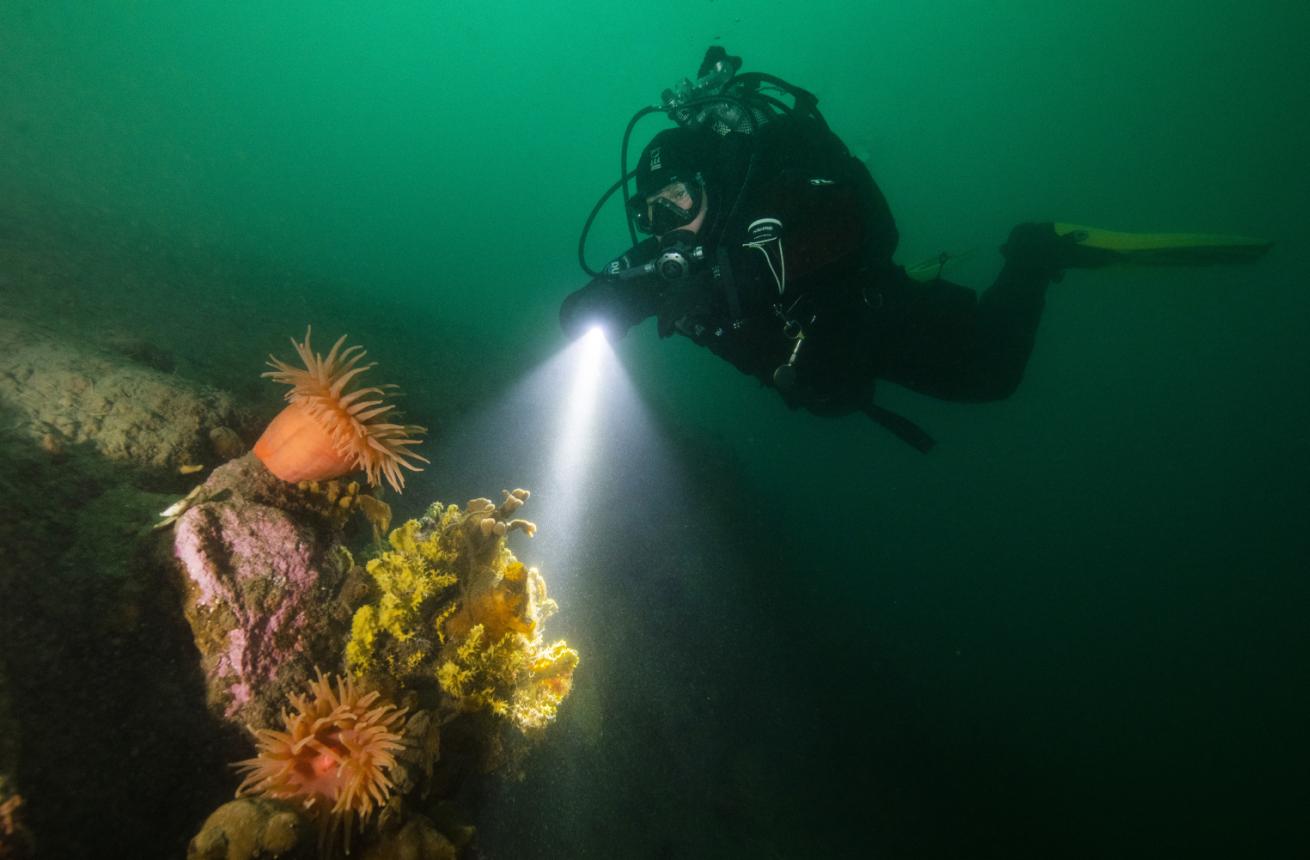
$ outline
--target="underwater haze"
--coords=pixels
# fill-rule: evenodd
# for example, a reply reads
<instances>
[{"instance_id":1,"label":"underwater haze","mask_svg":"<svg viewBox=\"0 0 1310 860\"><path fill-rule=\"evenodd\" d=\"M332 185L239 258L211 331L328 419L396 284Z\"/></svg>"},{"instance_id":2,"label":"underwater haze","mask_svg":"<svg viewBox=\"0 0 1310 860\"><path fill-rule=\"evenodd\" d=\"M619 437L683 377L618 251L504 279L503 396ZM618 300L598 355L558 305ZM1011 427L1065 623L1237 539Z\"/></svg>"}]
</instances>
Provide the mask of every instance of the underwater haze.
<instances>
[{"instance_id":1,"label":"underwater haze","mask_svg":"<svg viewBox=\"0 0 1310 860\"><path fill-rule=\"evenodd\" d=\"M406 418L428 427L427 467L390 500L398 522L427 508L528 486L540 536L512 539L515 555L541 569L560 608L548 628L581 653L572 692L515 779L493 781L464 806L483 858L1106 858L1298 856L1310 799L1310 580L1310 214L1306 207L1310 6L1284 2L937 0L911 3L583 2L243 3L6 1L0 17L0 323L109 351L125 343L163 373L224 391L262 421L277 413L282 392L258 375L312 324L320 350L346 332L402 390ZM697 68L711 45L815 93L830 125L870 168L900 227L899 263L966 250L949 279L983 290L1003 263L997 248L1017 222L1055 220L1128 231L1245 234L1276 243L1251 266L1074 270L1050 289L1035 351L1017 393L994 404L947 403L881 384L878 401L928 428L939 445L925 457L864 417L820 418L798 410L686 338L660 339L649 320L615 343L593 407L594 434L565 450L560 416L573 395L557 316L561 300L589 280L576 263L579 231L595 200L618 178L620 140L630 116ZM0 596L0 738L0 793L8 764L40 857L69 857L104 844L121 856L180 857L207 814L235 791L225 739L187 758L180 731L154 750L131 726L159 704L133 690L135 648L165 639L147 629L59 646L66 619L101 609L59 605L102 571L74 523L115 505L110 466L6 429L0 453L3 576L24 584ZM620 206L611 200L586 242L593 268L629 246ZM203 476L131 479L161 497L180 498ZM659 113L636 126L631 158L668 120ZM0 399L0 421L17 428L22 405ZM82 836L107 807L119 823Z\"/></svg>"}]
</instances>

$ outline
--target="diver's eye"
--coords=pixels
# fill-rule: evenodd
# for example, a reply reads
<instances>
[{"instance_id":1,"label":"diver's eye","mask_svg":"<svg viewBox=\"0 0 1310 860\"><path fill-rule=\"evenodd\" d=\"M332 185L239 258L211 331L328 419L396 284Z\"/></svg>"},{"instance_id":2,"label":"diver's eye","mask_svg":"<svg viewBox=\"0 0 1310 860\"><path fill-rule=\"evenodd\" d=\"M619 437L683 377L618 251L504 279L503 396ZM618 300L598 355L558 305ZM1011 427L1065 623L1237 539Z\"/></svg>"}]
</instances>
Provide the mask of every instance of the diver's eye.
<instances>
[{"instance_id":1,"label":"diver's eye","mask_svg":"<svg viewBox=\"0 0 1310 860\"><path fill-rule=\"evenodd\" d=\"M684 183L678 182L669 185L647 199L648 204L653 204L660 199L663 199L676 204L689 198L689 191Z\"/></svg>"},{"instance_id":2,"label":"diver's eye","mask_svg":"<svg viewBox=\"0 0 1310 860\"><path fill-rule=\"evenodd\" d=\"M648 198L648 204L664 203L683 210L689 210L692 206L694 201L686 184L682 182L677 182L663 188L656 194Z\"/></svg>"}]
</instances>

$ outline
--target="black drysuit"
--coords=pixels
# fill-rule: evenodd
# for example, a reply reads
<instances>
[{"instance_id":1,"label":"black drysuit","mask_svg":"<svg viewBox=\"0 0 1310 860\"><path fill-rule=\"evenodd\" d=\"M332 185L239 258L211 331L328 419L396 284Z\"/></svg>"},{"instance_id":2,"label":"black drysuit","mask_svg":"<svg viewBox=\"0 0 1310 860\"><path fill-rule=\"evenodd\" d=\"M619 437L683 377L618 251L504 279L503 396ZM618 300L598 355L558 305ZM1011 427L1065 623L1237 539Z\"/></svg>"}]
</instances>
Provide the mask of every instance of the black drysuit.
<instances>
[{"instance_id":1,"label":"black drysuit","mask_svg":"<svg viewBox=\"0 0 1310 860\"><path fill-rule=\"evenodd\" d=\"M651 315L658 318L660 335L683 334L783 394L790 405L829 415L871 409L874 381L878 377L942 399L980 402L1007 397L1018 385L1032 348L1047 286L1057 272L1039 264L1023 265L1022 254L1012 254L992 287L982 293L939 279L926 283L915 281L891 261L899 238L889 206L867 170L825 126L807 117L795 116L772 120L750 135L714 136L712 163L704 165L708 217L695 239L704 243L704 258L697 272L673 283L654 273L626 279L603 275L566 298L560 320L571 334L595 317L621 332ZM659 239L643 241L609 266L609 272L632 271L661 252ZM793 354L797 330L805 333L789 374L774 376ZM781 222L776 238L757 232L761 218Z\"/></svg>"}]
</instances>

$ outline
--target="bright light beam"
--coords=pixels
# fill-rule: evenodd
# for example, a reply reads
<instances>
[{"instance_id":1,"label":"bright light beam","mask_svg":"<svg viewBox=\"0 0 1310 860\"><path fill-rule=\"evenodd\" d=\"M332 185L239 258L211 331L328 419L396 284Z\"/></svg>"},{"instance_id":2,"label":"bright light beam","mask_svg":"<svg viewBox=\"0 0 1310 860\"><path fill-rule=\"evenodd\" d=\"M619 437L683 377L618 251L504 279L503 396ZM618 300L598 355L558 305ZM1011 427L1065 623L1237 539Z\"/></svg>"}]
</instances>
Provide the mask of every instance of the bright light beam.
<instances>
[{"instance_id":1,"label":"bright light beam","mask_svg":"<svg viewBox=\"0 0 1310 860\"><path fill-rule=\"evenodd\" d=\"M599 409L604 394L617 386L611 384L621 375L618 363L601 329L597 326L577 341L566 353L568 385L560 410L554 446L546 481L553 491L549 504L551 530L556 536L576 545L580 533L583 500L594 491L591 470L601 452ZM548 545L556 541L544 541Z\"/></svg>"},{"instance_id":2,"label":"bright light beam","mask_svg":"<svg viewBox=\"0 0 1310 860\"><path fill-rule=\"evenodd\" d=\"M615 361L602 330L596 326L580 339L569 352L575 352L569 391L564 402L551 469L552 482L557 486L577 486L584 483L585 471L595 447L596 425L596 410L606 365Z\"/></svg>"},{"instance_id":3,"label":"bright light beam","mask_svg":"<svg viewBox=\"0 0 1310 860\"><path fill-rule=\"evenodd\" d=\"M540 565L561 604L580 597L578 589L586 586L575 574L589 568L589 558L613 527L612 516L618 476L629 486L634 476L627 476L633 451L642 451L640 481L656 480L673 469L658 457L645 409L603 334L598 328L568 345L474 415L462 419L444 439L433 468L413 479L421 495L449 500L491 495L496 488L526 487L534 495L523 515L541 527L531 543L520 540L514 549L528 564ZM645 465L659 474L647 474Z\"/></svg>"}]
</instances>

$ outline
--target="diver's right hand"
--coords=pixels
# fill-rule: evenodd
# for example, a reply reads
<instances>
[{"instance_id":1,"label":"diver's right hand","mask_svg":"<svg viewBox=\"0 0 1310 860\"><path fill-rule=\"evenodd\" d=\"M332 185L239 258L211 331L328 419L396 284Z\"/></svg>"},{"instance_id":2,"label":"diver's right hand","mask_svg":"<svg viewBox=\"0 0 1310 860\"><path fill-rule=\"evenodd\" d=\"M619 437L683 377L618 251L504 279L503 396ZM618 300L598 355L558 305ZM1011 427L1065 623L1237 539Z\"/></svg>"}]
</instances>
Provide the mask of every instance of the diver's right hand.
<instances>
[{"instance_id":1,"label":"diver's right hand","mask_svg":"<svg viewBox=\"0 0 1310 860\"><path fill-rule=\"evenodd\" d=\"M613 289L597 279L566 297L560 307L559 316L561 328L569 339L574 340L583 335L594 325L603 325L608 315L607 311L614 300ZM609 334L616 339L626 333L627 329L623 327L622 331L615 331Z\"/></svg>"},{"instance_id":2,"label":"diver's right hand","mask_svg":"<svg viewBox=\"0 0 1310 860\"><path fill-rule=\"evenodd\" d=\"M621 339L630 328L655 313L657 296L648 284L634 281L619 281L613 278L601 277L593 280L582 288L568 295L561 305L559 314L561 328L570 339L576 339L594 327L601 327L611 342Z\"/></svg>"}]
</instances>

